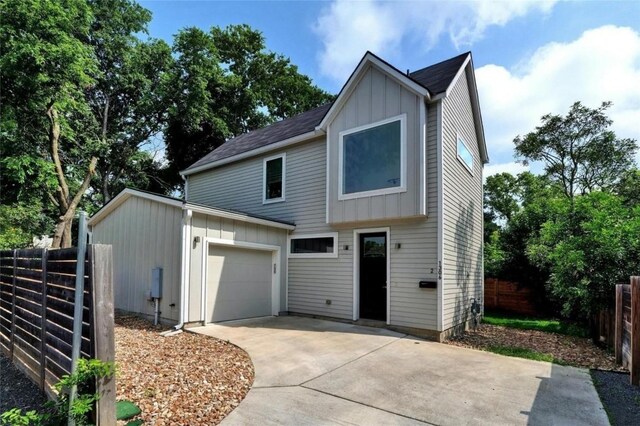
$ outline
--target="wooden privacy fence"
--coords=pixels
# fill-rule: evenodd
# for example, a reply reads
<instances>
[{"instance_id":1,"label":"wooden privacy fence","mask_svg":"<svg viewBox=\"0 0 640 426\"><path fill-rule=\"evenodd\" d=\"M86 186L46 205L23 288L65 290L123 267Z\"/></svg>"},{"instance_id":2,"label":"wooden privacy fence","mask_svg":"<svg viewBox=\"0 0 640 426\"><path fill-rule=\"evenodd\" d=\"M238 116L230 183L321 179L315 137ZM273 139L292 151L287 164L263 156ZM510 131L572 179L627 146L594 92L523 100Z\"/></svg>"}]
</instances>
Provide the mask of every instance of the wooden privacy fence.
<instances>
[{"instance_id":1,"label":"wooden privacy fence","mask_svg":"<svg viewBox=\"0 0 640 426\"><path fill-rule=\"evenodd\" d=\"M530 288L524 287L515 282L505 281L494 278L486 278L484 285L484 303L486 309L502 311L526 315L538 315L539 313L534 304L534 296Z\"/></svg>"},{"instance_id":2,"label":"wooden privacy fence","mask_svg":"<svg viewBox=\"0 0 640 426\"><path fill-rule=\"evenodd\" d=\"M631 383L634 385L640 385L640 276L636 276L630 278L630 284L617 284L616 289L615 332L615 344L614 342L616 362L622 365L630 370Z\"/></svg>"},{"instance_id":3,"label":"wooden privacy fence","mask_svg":"<svg viewBox=\"0 0 640 426\"><path fill-rule=\"evenodd\" d=\"M71 367L77 252L77 248L55 250L37 249L0 251L0 349L21 370L51 396L55 396L52 387L63 375L70 373ZM113 328L114 321L111 262L111 245L88 245L85 265L85 289L84 293L81 356L87 358L96 358L113 363L115 354ZM97 418L110 418L113 411L113 422L97 420L103 424L115 424L115 379L101 381L98 390L101 394Z\"/></svg>"}]
</instances>

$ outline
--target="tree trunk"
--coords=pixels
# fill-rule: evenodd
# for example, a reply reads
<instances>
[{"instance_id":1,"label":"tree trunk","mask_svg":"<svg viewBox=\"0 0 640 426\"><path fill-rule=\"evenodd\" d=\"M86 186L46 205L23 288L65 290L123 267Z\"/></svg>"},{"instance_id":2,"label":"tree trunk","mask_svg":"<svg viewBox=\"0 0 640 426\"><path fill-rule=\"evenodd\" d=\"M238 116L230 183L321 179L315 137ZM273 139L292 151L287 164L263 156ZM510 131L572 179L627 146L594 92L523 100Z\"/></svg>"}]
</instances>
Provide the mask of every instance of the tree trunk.
<instances>
[{"instance_id":1,"label":"tree trunk","mask_svg":"<svg viewBox=\"0 0 640 426\"><path fill-rule=\"evenodd\" d=\"M58 113L52 103L47 110L46 114L50 122L49 134L50 146L50 152L55 168L58 181L58 192L59 204L61 215L55 228L52 245L53 248L70 247L72 243L71 227L77 207L88 187L91 179L95 173L95 169L97 162L97 157L92 157L89 163L87 172L81 185L72 199L70 198L70 194L59 153L60 125L58 119Z\"/></svg>"},{"instance_id":2,"label":"tree trunk","mask_svg":"<svg viewBox=\"0 0 640 426\"><path fill-rule=\"evenodd\" d=\"M69 204L67 209L64 215L60 217L59 221L55 229L52 246L54 248L59 248L70 247L72 242L71 233L71 226L77 207L81 200L89 185L91 178L94 174L97 161L97 157L92 157L86 174L83 182L73 198Z\"/></svg>"}]
</instances>

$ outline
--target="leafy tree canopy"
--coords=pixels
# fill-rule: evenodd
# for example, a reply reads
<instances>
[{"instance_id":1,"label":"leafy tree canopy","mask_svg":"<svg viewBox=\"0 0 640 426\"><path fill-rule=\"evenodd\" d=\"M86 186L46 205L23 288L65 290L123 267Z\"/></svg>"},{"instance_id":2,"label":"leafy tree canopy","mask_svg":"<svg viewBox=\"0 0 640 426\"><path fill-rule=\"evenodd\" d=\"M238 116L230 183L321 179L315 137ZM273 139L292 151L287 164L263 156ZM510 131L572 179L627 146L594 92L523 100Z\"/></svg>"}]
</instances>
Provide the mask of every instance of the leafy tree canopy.
<instances>
[{"instance_id":1,"label":"leafy tree canopy","mask_svg":"<svg viewBox=\"0 0 640 426\"><path fill-rule=\"evenodd\" d=\"M312 84L288 59L267 50L262 34L244 25L212 29L209 33L190 27L179 32L172 47L162 41L145 36L152 14L133 0L1 0L0 5L2 15L0 69L2 96L0 120L0 202L0 242L5 241L4 246L25 246L33 235L54 233L54 247L71 245L71 225L78 207L93 213L126 185L166 193L173 190L179 182L178 172L229 138L326 102L331 97ZM159 161L152 151L162 152L165 140L169 167Z\"/></svg>"},{"instance_id":2,"label":"leafy tree canopy","mask_svg":"<svg viewBox=\"0 0 640 426\"><path fill-rule=\"evenodd\" d=\"M299 73L297 67L287 58L267 50L263 35L246 25L235 25L224 28L214 27L209 33L196 28L186 28L178 33L174 41L173 50L177 58L170 78L173 104L169 110L168 126L165 135L167 157L171 174L176 178L175 184L179 184L178 173L230 138L266 125L274 121L294 115L330 101L332 96L313 85L308 77Z\"/></svg>"},{"instance_id":3,"label":"leafy tree canopy","mask_svg":"<svg viewBox=\"0 0 640 426\"><path fill-rule=\"evenodd\" d=\"M570 198L577 194L585 194L595 189L608 190L615 186L620 176L634 164L634 155L638 148L636 140L625 138L619 139L610 128L612 121L605 113L612 103L604 102L599 108L591 109L576 101L572 106L566 116L549 114L542 117L542 124L534 131L522 137L518 136L514 139L516 155L526 164L531 161L543 161L546 175L562 187L565 195Z\"/></svg>"}]
</instances>

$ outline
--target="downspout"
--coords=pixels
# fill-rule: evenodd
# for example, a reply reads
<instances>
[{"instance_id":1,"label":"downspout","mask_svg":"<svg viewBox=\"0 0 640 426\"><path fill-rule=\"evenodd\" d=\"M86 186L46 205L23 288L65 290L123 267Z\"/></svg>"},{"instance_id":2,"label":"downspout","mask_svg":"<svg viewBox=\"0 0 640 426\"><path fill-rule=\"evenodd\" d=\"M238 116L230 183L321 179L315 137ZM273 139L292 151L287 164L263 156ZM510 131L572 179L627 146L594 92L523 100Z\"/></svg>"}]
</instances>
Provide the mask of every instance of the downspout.
<instances>
[{"instance_id":1,"label":"downspout","mask_svg":"<svg viewBox=\"0 0 640 426\"><path fill-rule=\"evenodd\" d=\"M181 296L181 302L180 319L179 323L174 326L173 330L181 330L186 322L188 321L188 287L190 279L190 239L191 231L190 224L192 215L192 211L188 209L183 209L183 214L181 240L181 276L180 280Z\"/></svg>"}]
</instances>

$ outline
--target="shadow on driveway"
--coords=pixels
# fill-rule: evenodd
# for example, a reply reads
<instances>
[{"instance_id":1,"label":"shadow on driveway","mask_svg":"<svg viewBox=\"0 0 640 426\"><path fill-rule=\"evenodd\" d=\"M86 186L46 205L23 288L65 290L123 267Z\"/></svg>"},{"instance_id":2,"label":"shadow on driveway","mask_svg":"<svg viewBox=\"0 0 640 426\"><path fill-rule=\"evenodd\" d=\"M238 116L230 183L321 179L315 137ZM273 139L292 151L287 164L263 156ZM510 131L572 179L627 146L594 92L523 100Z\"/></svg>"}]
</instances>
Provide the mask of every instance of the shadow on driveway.
<instances>
[{"instance_id":1,"label":"shadow on driveway","mask_svg":"<svg viewBox=\"0 0 640 426\"><path fill-rule=\"evenodd\" d=\"M225 420L225 424L381 424L566 424L607 425L607 418L586 370L560 366L426 341L385 330L335 322L290 316L207 326L191 330L230 341L246 350L254 363L256 374L254 386L245 399Z\"/></svg>"}]
</instances>

